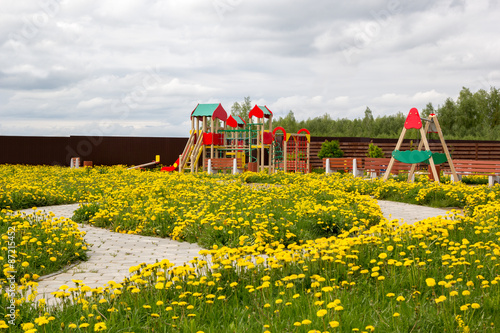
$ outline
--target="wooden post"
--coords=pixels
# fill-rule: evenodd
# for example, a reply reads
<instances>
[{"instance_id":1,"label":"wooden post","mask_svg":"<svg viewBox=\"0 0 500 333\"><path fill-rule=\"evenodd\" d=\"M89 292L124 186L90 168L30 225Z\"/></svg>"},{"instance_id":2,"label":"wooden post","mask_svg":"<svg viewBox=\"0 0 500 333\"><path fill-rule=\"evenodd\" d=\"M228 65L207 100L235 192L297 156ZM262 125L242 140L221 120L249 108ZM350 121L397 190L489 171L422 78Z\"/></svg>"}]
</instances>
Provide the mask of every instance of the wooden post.
<instances>
[{"instance_id":1,"label":"wooden post","mask_svg":"<svg viewBox=\"0 0 500 333\"><path fill-rule=\"evenodd\" d=\"M307 135L306 134L307 148L307 152L306 169L306 173L310 173L311 171L311 158L310 160L311 143L307 137Z\"/></svg>"},{"instance_id":2,"label":"wooden post","mask_svg":"<svg viewBox=\"0 0 500 333\"><path fill-rule=\"evenodd\" d=\"M205 146L202 141L202 155L203 153L202 160L202 170L206 171L205 170L205 161L204 163L206 156L206 146ZM207 120L205 116L201 119L203 119L202 130L202 134L201 134L200 135L200 139L203 140L202 136L203 136L203 133L206 133L207 131Z\"/></svg>"},{"instance_id":3,"label":"wooden post","mask_svg":"<svg viewBox=\"0 0 500 333\"><path fill-rule=\"evenodd\" d=\"M274 137L270 145L269 152L269 172L270 174L274 173L274 160L275 156L274 149ZM270 133L272 133L271 131Z\"/></svg>"},{"instance_id":4,"label":"wooden post","mask_svg":"<svg viewBox=\"0 0 500 333\"><path fill-rule=\"evenodd\" d=\"M289 171L287 169L287 140L286 135L284 135L283 148L283 171L285 172Z\"/></svg>"},{"instance_id":5,"label":"wooden post","mask_svg":"<svg viewBox=\"0 0 500 333\"><path fill-rule=\"evenodd\" d=\"M298 165L300 163L296 163L299 161L299 146L298 137L295 137L294 135L293 140L294 138L293 142L295 145L295 173L297 173Z\"/></svg>"},{"instance_id":6,"label":"wooden post","mask_svg":"<svg viewBox=\"0 0 500 333\"><path fill-rule=\"evenodd\" d=\"M387 180L391 170L395 161L394 157L392 155L388 166L383 178L384 182L385 181ZM400 136L396 146L394 150L399 150L403 141L404 137L406 133L406 129L404 126Z\"/></svg>"},{"instance_id":7,"label":"wooden post","mask_svg":"<svg viewBox=\"0 0 500 333\"><path fill-rule=\"evenodd\" d=\"M447 147L447 145L444 139L440 125L436 116L435 115L432 117L435 125L438 132L439 137L444 151L451 169L453 178L455 182L458 182L459 180L458 176L455 169L451 156ZM477 154L477 150L476 148L476 152Z\"/></svg>"},{"instance_id":8,"label":"wooden post","mask_svg":"<svg viewBox=\"0 0 500 333\"><path fill-rule=\"evenodd\" d=\"M214 120L212 115L210 125L211 125L210 130L212 138L211 143L210 154L212 160L214 157L214 143L215 135Z\"/></svg>"},{"instance_id":9,"label":"wooden post","mask_svg":"<svg viewBox=\"0 0 500 333\"><path fill-rule=\"evenodd\" d=\"M264 171L264 120L267 118L263 117L262 118L262 125L260 129L260 171Z\"/></svg>"},{"instance_id":10,"label":"wooden post","mask_svg":"<svg viewBox=\"0 0 500 333\"><path fill-rule=\"evenodd\" d=\"M414 181L414 174L416 166L416 164L412 164L410 171L408 175L408 182L413 181ZM426 134L430 126L430 122L426 122L424 129L424 131ZM423 144L424 143L422 139L419 143L417 150L420 151L421 151Z\"/></svg>"},{"instance_id":11,"label":"wooden post","mask_svg":"<svg viewBox=\"0 0 500 333\"><path fill-rule=\"evenodd\" d=\"M434 178L439 183L440 181L439 176L437 173L437 172L433 159L432 154L431 157L430 156L429 161ZM422 128L421 126L420 131L426 150L430 151L430 149L426 136L426 134L423 127Z\"/></svg>"}]
</instances>

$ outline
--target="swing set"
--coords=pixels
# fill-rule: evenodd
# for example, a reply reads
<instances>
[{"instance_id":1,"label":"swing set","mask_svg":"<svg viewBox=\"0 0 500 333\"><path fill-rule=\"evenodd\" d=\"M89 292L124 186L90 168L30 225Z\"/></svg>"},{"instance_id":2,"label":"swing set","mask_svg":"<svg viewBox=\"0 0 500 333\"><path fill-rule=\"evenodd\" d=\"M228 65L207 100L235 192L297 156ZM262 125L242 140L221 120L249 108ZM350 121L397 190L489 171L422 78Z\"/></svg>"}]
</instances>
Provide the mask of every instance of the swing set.
<instances>
[{"instance_id":1,"label":"swing set","mask_svg":"<svg viewBox=\"0 0 500 333\"><path fill-rule=\"evenodd\" d=\"M416 108L412 108L407 117L402 131L386 171L382 180L387 180L396 160L403 163L411 164L411 168L408 177L408 182L413 179L417 163L425 163L430 165L431 172L434 180L439 183L439 176L436 165L448 162L451 170L454 181L459 181L452 159L443 136L436 114L431 114L426 118L420 118L419 112ZM419 129L421 138L417 150L410 150L402 151L400 150L405 134L408 129ZM426 137L427 133L438 133L444 154L431 151ZM424 127L422 121L426 122ZM425 150L421 149L425 146Z\"/></svg>"}]
</instances>

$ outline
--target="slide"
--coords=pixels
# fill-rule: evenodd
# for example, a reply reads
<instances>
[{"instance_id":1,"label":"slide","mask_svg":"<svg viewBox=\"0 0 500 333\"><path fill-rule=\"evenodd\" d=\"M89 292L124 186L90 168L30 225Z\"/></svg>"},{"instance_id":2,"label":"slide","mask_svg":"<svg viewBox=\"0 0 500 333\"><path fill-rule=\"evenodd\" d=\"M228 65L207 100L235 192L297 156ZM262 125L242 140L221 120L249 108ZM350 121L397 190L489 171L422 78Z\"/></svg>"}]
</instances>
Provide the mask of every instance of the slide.
<instances>
[{"instance_id":1,"label":"slide","mask_svg":"<svg viewBox=\"0 0 500 333\"><path fill-rule=\"evenodd\" d=\"M172 166L166 166L161 168L161 171L164 172L171 172L176 170L178 166L179 161L179 157L174 163Z\"/></svg>"}]
</instances>

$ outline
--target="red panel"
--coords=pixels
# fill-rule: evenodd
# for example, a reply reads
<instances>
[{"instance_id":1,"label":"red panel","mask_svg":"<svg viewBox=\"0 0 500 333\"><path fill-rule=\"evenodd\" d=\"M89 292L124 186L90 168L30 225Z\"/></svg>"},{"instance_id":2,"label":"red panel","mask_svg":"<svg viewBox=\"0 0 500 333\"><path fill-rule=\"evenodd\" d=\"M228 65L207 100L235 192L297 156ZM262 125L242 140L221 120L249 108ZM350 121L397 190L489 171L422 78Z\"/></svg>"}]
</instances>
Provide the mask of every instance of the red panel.
<instances>
[{"instance_id":1,"label":"red panel","mask_svg":"<svg viewBox=\"0 0 500 333\"><path fill-rule=\"evenodd\" d=\"M262 110L261 110L256 104L252 109L249 114L249 118L251 118L255 116L257 118L263 118L264 116L264 114Z\"/></svg>"},{"instance_id":2,"label":"red panel","mask_svg":"<svg viewBox=\"0 0 500 333\"><path fill-rule=\"evenodd\" d=\"M212 135L212 133L203 133L203 144L206 145L211 145L213 140Z\"/></svg>"},{"instance_id":3,"label":"red panel","mask_svg":"<svg viewBox=\"0 0 500 333\"><path fill-rule=\"evenodd\" d=\"M226 124L231 127L234 128L238 127L238 123L237 122L232 116L231 114L227 119Z\"/></svg>"},{"instance_id":4,"label":"red panel","mask_svg":"<svg viewBox=\"0 0 500 333\"><path fill-rule=\"evenodd\" d=\"M263 133L263 138L264 144L270 144L272 143L274 138L272 133L266 132Z\"/></svg>"},{"instance_id":5,"label":"red panel","mask_svg":"<svg viewBox=\"0 0 500 333\"><path fill-rule=\"evenodd\" d=\"M221 134L213 134L214 140L213 138L214 144L215 145L223 145L223 135Z\"/></svg>"},{"instance_id":6,"label":"red panel","mask_svg":"<svg viewBox=\"0 0 500 333\"><path fill-rule=\"evenodd\" d=\"M412 108L409 112L409 113L406 119L404 127L407 129L415 128L416 129L420 129L422 126L422 124L418 110L416 108Z\"/></svg>"},{"instance_id":7,"label":"red panel","mask_svg":"<svg viewBox=\"0 0 500 333\"><path fill-rule=\"evenodd\" d=\"M203 144L206 145L213 145L211 144L218 145L223 145L223 143L224 139L222 134L207 133L203 133Z\"/></svg>"},{"instance_id":8,"label":"red panel","mask_svg":"<svg viewBox=\"0 0 500 333\"><path fill-rule=\"evenodd\" d=\"M227 119L227 113L220 103L219 102L219 106L214 110L212 117L215 118L217 118L225 122Z\"/></svg>"}]
</instances>

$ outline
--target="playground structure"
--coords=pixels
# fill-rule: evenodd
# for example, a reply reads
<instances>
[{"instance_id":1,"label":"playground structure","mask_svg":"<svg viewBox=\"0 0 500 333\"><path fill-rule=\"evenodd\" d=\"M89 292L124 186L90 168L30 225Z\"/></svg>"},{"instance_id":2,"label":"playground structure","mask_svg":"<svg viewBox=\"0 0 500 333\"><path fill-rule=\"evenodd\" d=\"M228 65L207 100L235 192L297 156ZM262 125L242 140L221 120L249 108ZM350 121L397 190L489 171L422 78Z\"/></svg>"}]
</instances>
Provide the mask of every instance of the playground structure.
<instances>
[{"instance_id":1,"label":"playground structure","mask_svg":"<svg viewBox=\"0 0 500 333\"><path fill-rule=\"evenodd\" d=\"M439 183L440 179L436 166L438 164L448 162L451 170L452 176L454 181L459 181L452 159L443 136L436 114L431 114L426 118L420 118L419 112L416 108L412 108L407 117L402 131L386 171L382 180L387 180L396 160L403 163L412 164L408 176L408 181L413 180L416 166L419 162L429 164L431 171L432 179ZM407 129L419 129L421 138L417 150L409 151L399 151ZM440 153L431 152L427 138L427 133L438 133L444 154ZM426 123L424 127L422 121ZM422 150L423 146L427 150Z\"/></svg>"},{"instance_id":2,"label":"playground structure","mask_svg":"<svg viewBox=\"0 0 500 333\"><path fill-rule=\"evenodd\" d=\"M180 172L188 171L192 172L205 171L212 173L222 170L233 170L233 173L246 170L258 172L266 170L270 173L280 171L309 173L310 169L309 162L310 152L310 134L306 129L302 129L296 134L287 134L283 128L279 127L273 130L272 122L273 114L266 106L260 106L256 105L250 110L248 123L238 116L229 116L220 103L218 104L198 104L191 114L191 127L189 139L182 153L172 166L161 169L170 172L176 170Z\"/></svg>"},{"instance_id":3,"label":"playground structure","mask_svg":"<svg viewBox=\"0 0 500 333\"><path fill-rule=\"evenodd\" d=\"M271 158L272 160L272 171L296 172L309 173L310 169L309 158L310 160L310 134L308 130L304 129L299 130L297 134L288 133L281 127L276 127L273 132L274 141Z\"/></svg>"}]
</instances>

